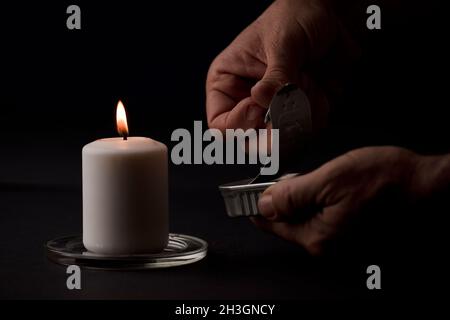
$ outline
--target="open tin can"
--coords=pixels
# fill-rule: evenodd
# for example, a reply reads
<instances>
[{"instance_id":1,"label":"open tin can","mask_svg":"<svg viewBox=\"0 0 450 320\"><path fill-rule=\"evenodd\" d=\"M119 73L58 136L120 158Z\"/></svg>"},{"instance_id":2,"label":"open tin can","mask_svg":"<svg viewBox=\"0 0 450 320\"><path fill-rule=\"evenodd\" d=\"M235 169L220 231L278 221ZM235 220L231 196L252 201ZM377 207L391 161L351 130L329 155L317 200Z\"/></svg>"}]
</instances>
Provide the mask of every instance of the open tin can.
<instances>
[{"instance_id":1,"label":"open tin can","mask_svg":"<svg viewBox=\"0 0 450 320\"><path fill-rule=\"evenodd\" d=\"M227 214L231 217L244 216L253 216L259 214L257 205L260 195L269 187L278 181L298 175L298 173L284 174L290 172L299 172L298 168L299 160L292 155L297 154L307 155L307 149L312 140L313 134L313 128L310 103L306 95L300 88L293 84L287 84L276 93L271 102L266 117L265 122L271 121L273 129L279 129L280 142L279 146L280 174L276 176L272 176L270 181L266 176L257 176L256 178L243 180L219 186L219 189L224 199ZM306 172L303 167L302 172Z\"/></svg>"},{"instance_id":2,"label":"open tin can","mask_svg":"<svg viewBox=\"0 0 450 320\"><path fill-rule=\"evenodd\" d=\"M265 190L279 181L291 178L300 175L299 173L289 173L271 181L263 182L254 182L256 179L247 179L218 186L224 200L227 214L231 217L248 216L252 216L259 215L258 208L258 201L260 196Z\"/></svg>"},{"instance_id":3,"label":"open tin can","mask_svg":"<svg viewBox=\"0 0 450 320\"><path fill-rule=\"evenodd\" d=\"M231 217L244 216L253 216L259 214L257 205L259 197L268 187L276 183L275 181L269 182L251 184L252 179L248 179L219 186L219 189L224 199L227 214Z\"/></svg>"}]
</instances>

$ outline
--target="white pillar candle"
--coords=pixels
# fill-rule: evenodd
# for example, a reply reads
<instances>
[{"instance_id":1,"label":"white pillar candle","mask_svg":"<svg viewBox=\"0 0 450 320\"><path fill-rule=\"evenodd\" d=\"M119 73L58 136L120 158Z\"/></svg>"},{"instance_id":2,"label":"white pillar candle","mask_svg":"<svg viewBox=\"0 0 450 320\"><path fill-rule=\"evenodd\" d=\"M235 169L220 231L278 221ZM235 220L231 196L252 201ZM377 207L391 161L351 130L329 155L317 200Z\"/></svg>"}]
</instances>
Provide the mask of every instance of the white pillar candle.
<instances>
[{"instance_id":1,"label":"white pillar candle","mask_svg":"<svg viewBox=\"0 0 450 320\"><path fill-rule=\"evenodd\" d=\"M151 139L142 137L130 137L126 140L122 138L110 138L97 140L84 146L82 153L83 177L83 244L91 252L110 255L132 254L158 252L166 247L168 240L168 164L167 147L161 143ZM121 132L120 123L118 118L119 133Z\"/></svg>"}]
</instances>

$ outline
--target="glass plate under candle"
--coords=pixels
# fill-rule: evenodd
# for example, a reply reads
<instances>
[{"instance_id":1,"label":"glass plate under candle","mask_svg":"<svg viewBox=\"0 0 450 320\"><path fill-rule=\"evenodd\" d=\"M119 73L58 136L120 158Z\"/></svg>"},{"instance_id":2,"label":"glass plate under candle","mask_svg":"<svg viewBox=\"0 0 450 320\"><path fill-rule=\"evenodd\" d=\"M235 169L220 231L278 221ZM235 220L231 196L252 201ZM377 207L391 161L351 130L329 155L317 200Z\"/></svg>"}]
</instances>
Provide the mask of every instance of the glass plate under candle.
<instances>
[{"instance_id":1,"label":"glass plate under candle","mask_svg":"<svg viewBox=\"0 0 450 320\"><path fill-rule=\"evenodd\" d=\"M193 263L202 259L207 255L207 244L204 240L191 236L179 234L169 234L169 239L167 247L161 252L150 254L120 255L116 256L104 255L93 253L86 250L83 244L81 235L73 236L68 236L51 240L46 243L47 257L52 261L64 265L76 265L87 268L106 270L138 270L173 267Z\"/></svg>"}]
</instances>

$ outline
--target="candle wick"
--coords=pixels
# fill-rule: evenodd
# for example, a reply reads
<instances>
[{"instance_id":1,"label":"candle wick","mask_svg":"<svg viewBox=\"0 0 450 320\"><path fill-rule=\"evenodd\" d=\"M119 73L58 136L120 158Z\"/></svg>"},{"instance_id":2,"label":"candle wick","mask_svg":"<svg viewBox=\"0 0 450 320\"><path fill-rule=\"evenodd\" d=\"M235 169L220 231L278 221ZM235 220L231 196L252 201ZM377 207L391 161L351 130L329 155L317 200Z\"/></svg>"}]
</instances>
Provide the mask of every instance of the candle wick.
<instances>
[{"instance_id":1,"label":"candle wick","mask_svg":"<svg viewBox=\"0 0 450 320\"><path fill-rule=\"evenodd\" d=\"M123 135L123 140L127 140L127 135Z\"/></svg>"}]
</instances>

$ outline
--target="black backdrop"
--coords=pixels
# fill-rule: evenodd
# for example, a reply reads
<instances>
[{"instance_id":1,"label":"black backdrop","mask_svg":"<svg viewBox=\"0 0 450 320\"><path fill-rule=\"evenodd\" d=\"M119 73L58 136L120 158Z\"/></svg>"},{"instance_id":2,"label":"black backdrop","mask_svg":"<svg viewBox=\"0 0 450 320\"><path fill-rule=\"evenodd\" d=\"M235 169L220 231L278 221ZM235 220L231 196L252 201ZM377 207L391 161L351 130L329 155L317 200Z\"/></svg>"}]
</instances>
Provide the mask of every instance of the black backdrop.
<instances>
[{"instance_id":1,"label":"black backdrop","mask_svg":"<svg viewBox=\"0 0 450 320\"><path fill-rule=\"evenodd\" d=\"M94 2L78 2L82 12L82 30L70 32L66 27L66 8L72 2L46 3L22 3L15 5L8 5L2 9L2 72L3 84L2 93L3 117L8 120L2 130L7 133L12 129L19 132L24 130L61 136L79 132L89 135L114 135L114 109L118 99L123 99L128 110L133 134L161 135L161 131L171 132L174 127L192 127L192 119L204 119L204 82L210 62L239 32L263 11L270 1L228 1L221 4L215 1L175 2L126 1L120 2L102 1Z\"/></svg>"},{"instance_id":2,"label":"black backdrop","mask_svg":"<svg viewBox=\"0 0 450 320\"><path fill-rule=\"evenodd\" d=\"M122 98L128 111L131 134L149 136L170 144L170 135L173 129L180 127L191 129L194 120L205 120L205 102L204 83L210 62L242 29L250 23L266 8L270 1L233 1L115 2L77 2L82 12L82 29L71 31L66 28L66 9L70 2L23 2L3 4L0 28L2 43L0 102L1 108L0 144L16 149L22 143L39 153L39 145L56 144L64 153L72 142L78 147L94 139L116 135L114 113L117 100ZM371 32L363 45L363 59L357 64L353 78L347 85L346 96L332 123L337 127L334 143L344 150L354 146L372 144L403 144L424 151L447 150L446 82L442 81L448 73L445 11L438 1L424 3L408 1L400 12L383 13L383 30ZM356 24L361 29L365 28L366 13L362 12ZM12 157L7 148L3 151L7 159Z\"/></svg>"}]
</instances>

